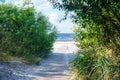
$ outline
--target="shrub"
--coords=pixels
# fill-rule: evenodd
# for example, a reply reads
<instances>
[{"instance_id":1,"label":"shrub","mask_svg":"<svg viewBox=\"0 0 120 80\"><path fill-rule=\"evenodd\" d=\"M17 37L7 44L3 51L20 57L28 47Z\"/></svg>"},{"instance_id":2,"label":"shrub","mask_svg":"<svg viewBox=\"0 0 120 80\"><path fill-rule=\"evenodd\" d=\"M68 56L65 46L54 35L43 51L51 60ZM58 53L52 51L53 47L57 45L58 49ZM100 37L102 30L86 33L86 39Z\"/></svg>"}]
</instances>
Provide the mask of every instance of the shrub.
<instances>
[{"instance_id":1,"label":"shrub","mask_svg":"<svg viewBox=\"0 0 120 80\"><path fill-rule=\"evenodd\" d=\"M9 4L1 4L0 7L0 54L4 53L15 57L26 58L27 61L27 58L29 62L34 62L34 59L39 57L43 58L49 55L51 52L53 46L54 40L55 42L57 32L55 27L53 27L53 25L49 23L48 19L42 14L39 12L40 13L36 13L34 7L19 7Z\"/></svg>"},{"instance_id":2,"label":"shrub","mask_svg":"<svg viewBox=\"0 0 120 80\"><path fill-rule=\"evenodd\" d=\"M80 80L81 74L84 78L85 76L84 80L119 80L120 72L120 1L118 0L50 0L48 1L52 2L54 7L60 9L58 10L62 10L66 11L66 14L68 14L72 12L72 16L71 17L77 26L77 27L74 32L75 32L75 39L78 44L77 43L77 47L79 48L78 52L77 56L79 57L76 57L72 60L70 65L72 66L73 74L75 73L75 76L77 73L77 77L75 77L75 80ZM92 55L91 53L92 50ZM82 48L82 52L81 50Z\"/></svg>"}]
</instances>

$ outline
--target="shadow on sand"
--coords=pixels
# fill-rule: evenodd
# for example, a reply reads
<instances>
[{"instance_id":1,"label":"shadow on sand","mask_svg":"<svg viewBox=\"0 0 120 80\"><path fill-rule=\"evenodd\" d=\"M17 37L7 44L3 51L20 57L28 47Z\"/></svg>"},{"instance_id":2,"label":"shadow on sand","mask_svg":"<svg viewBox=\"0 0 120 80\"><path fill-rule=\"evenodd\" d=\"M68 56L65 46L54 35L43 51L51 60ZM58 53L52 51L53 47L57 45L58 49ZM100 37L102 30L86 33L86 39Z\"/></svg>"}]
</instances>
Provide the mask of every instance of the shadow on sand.
<instances>
[{"instance_id":1,"label":"shadow on sand","mask_svg":"<svg viewBox=\"0 0 120 80\"><path fill-rule=\"evenodd\" d=\"M70 75L66 74L66 72L69 68L68 67L68 60L74 55L71 53L68 54L64 53L54 53L49 56L49 57L42 61L40 65L31 65L33 66L28 65L15 62L0 62L0 80L34 80L35 78L35 76L40 77L42 77L43 79L44 80L44 78L46 78L57 77L57 76L61 77L65 77Z\"/></svg>"}]
</instances>

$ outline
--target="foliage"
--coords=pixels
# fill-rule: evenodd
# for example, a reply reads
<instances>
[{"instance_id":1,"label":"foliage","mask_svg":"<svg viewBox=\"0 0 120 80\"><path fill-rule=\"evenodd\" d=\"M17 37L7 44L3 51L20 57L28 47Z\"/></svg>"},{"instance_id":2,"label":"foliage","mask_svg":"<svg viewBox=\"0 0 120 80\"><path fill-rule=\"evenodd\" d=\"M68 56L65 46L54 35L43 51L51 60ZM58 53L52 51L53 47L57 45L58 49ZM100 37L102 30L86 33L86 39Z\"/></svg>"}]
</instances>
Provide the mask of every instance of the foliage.
<instances>
[{"instance_id":1,"label":"foliage","mask_svg":"<svg viewBox=\"0 0 120 80\"><path fill-rule=\"evenodd\" d=\"M118 0L48 0L52 2L54 7L57 8L61 10L65 10L67 14L71 13L72 11L74 14L70 16L72 17L74 21L78 26L79 27L75 28L75 40L78 42L77 47L79 47L78 53L76 57L72 60L70 64L75 75L77 74L76 79L77 80L81 80L78 78L82 77L79 75L81 75L85 78L92 80L119 80L120 72L120 1ZM84 57L79 56L82 54ZM92 63L92 66L91 64L89 63ZM87 64L89 64L91 65L87 65ZM81 50L82 48L82 52ZM92 54L91 52L92 50Z\"/></svg>"},{"instance_id":2,"label":"foliage","mask_svg":"<svg viewBox=\"0 0 120 80\"><path fill-rule=\"evenodd\" d=\"M43 58L49 55L51 52L53 44L56 38L56 28L51 25L46 17L39 12L40 13L36 13L34 7L19 7L9 4L1 4L0 7L0 54L4 53L7 56L8 55L16 57L25 58L25 60L27 60L31 62L31 60L33 60L39 57L42 58Z\"/></svg>"}]
</instances>

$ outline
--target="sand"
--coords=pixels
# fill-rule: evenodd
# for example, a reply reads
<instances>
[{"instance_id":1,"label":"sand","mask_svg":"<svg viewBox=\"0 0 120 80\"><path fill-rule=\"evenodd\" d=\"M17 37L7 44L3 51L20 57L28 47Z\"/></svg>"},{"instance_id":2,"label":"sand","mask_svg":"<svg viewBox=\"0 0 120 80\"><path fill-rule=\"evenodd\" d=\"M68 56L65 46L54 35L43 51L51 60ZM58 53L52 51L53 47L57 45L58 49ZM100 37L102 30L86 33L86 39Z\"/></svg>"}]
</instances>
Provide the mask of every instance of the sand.
<instances>
[{"instance_id":1,"label":"sand","mask_svg":"<svg viewBox=\"0 0 120 80\"><path fill-rule=\"evenodd\" d=\"M53 53L46 59L42 61L40 65L28 65L16 62L0 62L0 80L69 80L71 77L71 73L69 71L69 67L68 63L70 59L74 56L75 53L77 48L75 46L74 41L56 41L54 44L54 46Z\"/></svg>"}]
</instances>

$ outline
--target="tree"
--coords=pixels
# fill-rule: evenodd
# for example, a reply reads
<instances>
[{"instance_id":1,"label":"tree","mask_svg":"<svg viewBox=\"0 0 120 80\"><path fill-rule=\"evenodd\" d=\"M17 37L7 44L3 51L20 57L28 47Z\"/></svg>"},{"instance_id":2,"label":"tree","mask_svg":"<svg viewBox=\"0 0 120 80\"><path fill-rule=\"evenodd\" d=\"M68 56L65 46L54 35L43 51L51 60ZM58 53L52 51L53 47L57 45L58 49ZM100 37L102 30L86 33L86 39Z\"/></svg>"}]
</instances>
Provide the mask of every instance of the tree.
<instances>
[{"instance_id":1,"label":"tree","mask_svg":"<svg viewBox=\"0 0 120 80\"><path fill-rule=\"evenodd\" d=\"M0 7L0 55L2 55L5 57L2 59L8 58L8 56L16 57L21 58L25 60L26 60L31 63L36 63L40 61L36 61L36 58L43 58L48 56L51 52L53 45L54 42L56 38L56 33L57 33L56 29L53 25L49 23L48 19L41 13L36 13L34 7L20 7L22 8L9 4L1 4ZM2 58L1 56L0 58Z\"/></svg>"},{"instance_id":2,"label":"tree","mask_svg":"<svg viewBox=\"0 0 120 80\"><path fill-rule=\"evenodd\" d=\"M79 80L81 74L83 77L93 80L95 79L100 80L114 80L112 79L118 80L120 75L120 1L118 0L49 0L53 5L56 8L66 11L67 15L68 14L71 12L73 12L72 18L73 20L79 27L75 29L75 39L78 43L77 45L80 49L78 52L77 56L71 61L71 64L73 71L77 76L76 78ZM82 47L83 51L80 51Z\"/></svg>"}]
</instances>

